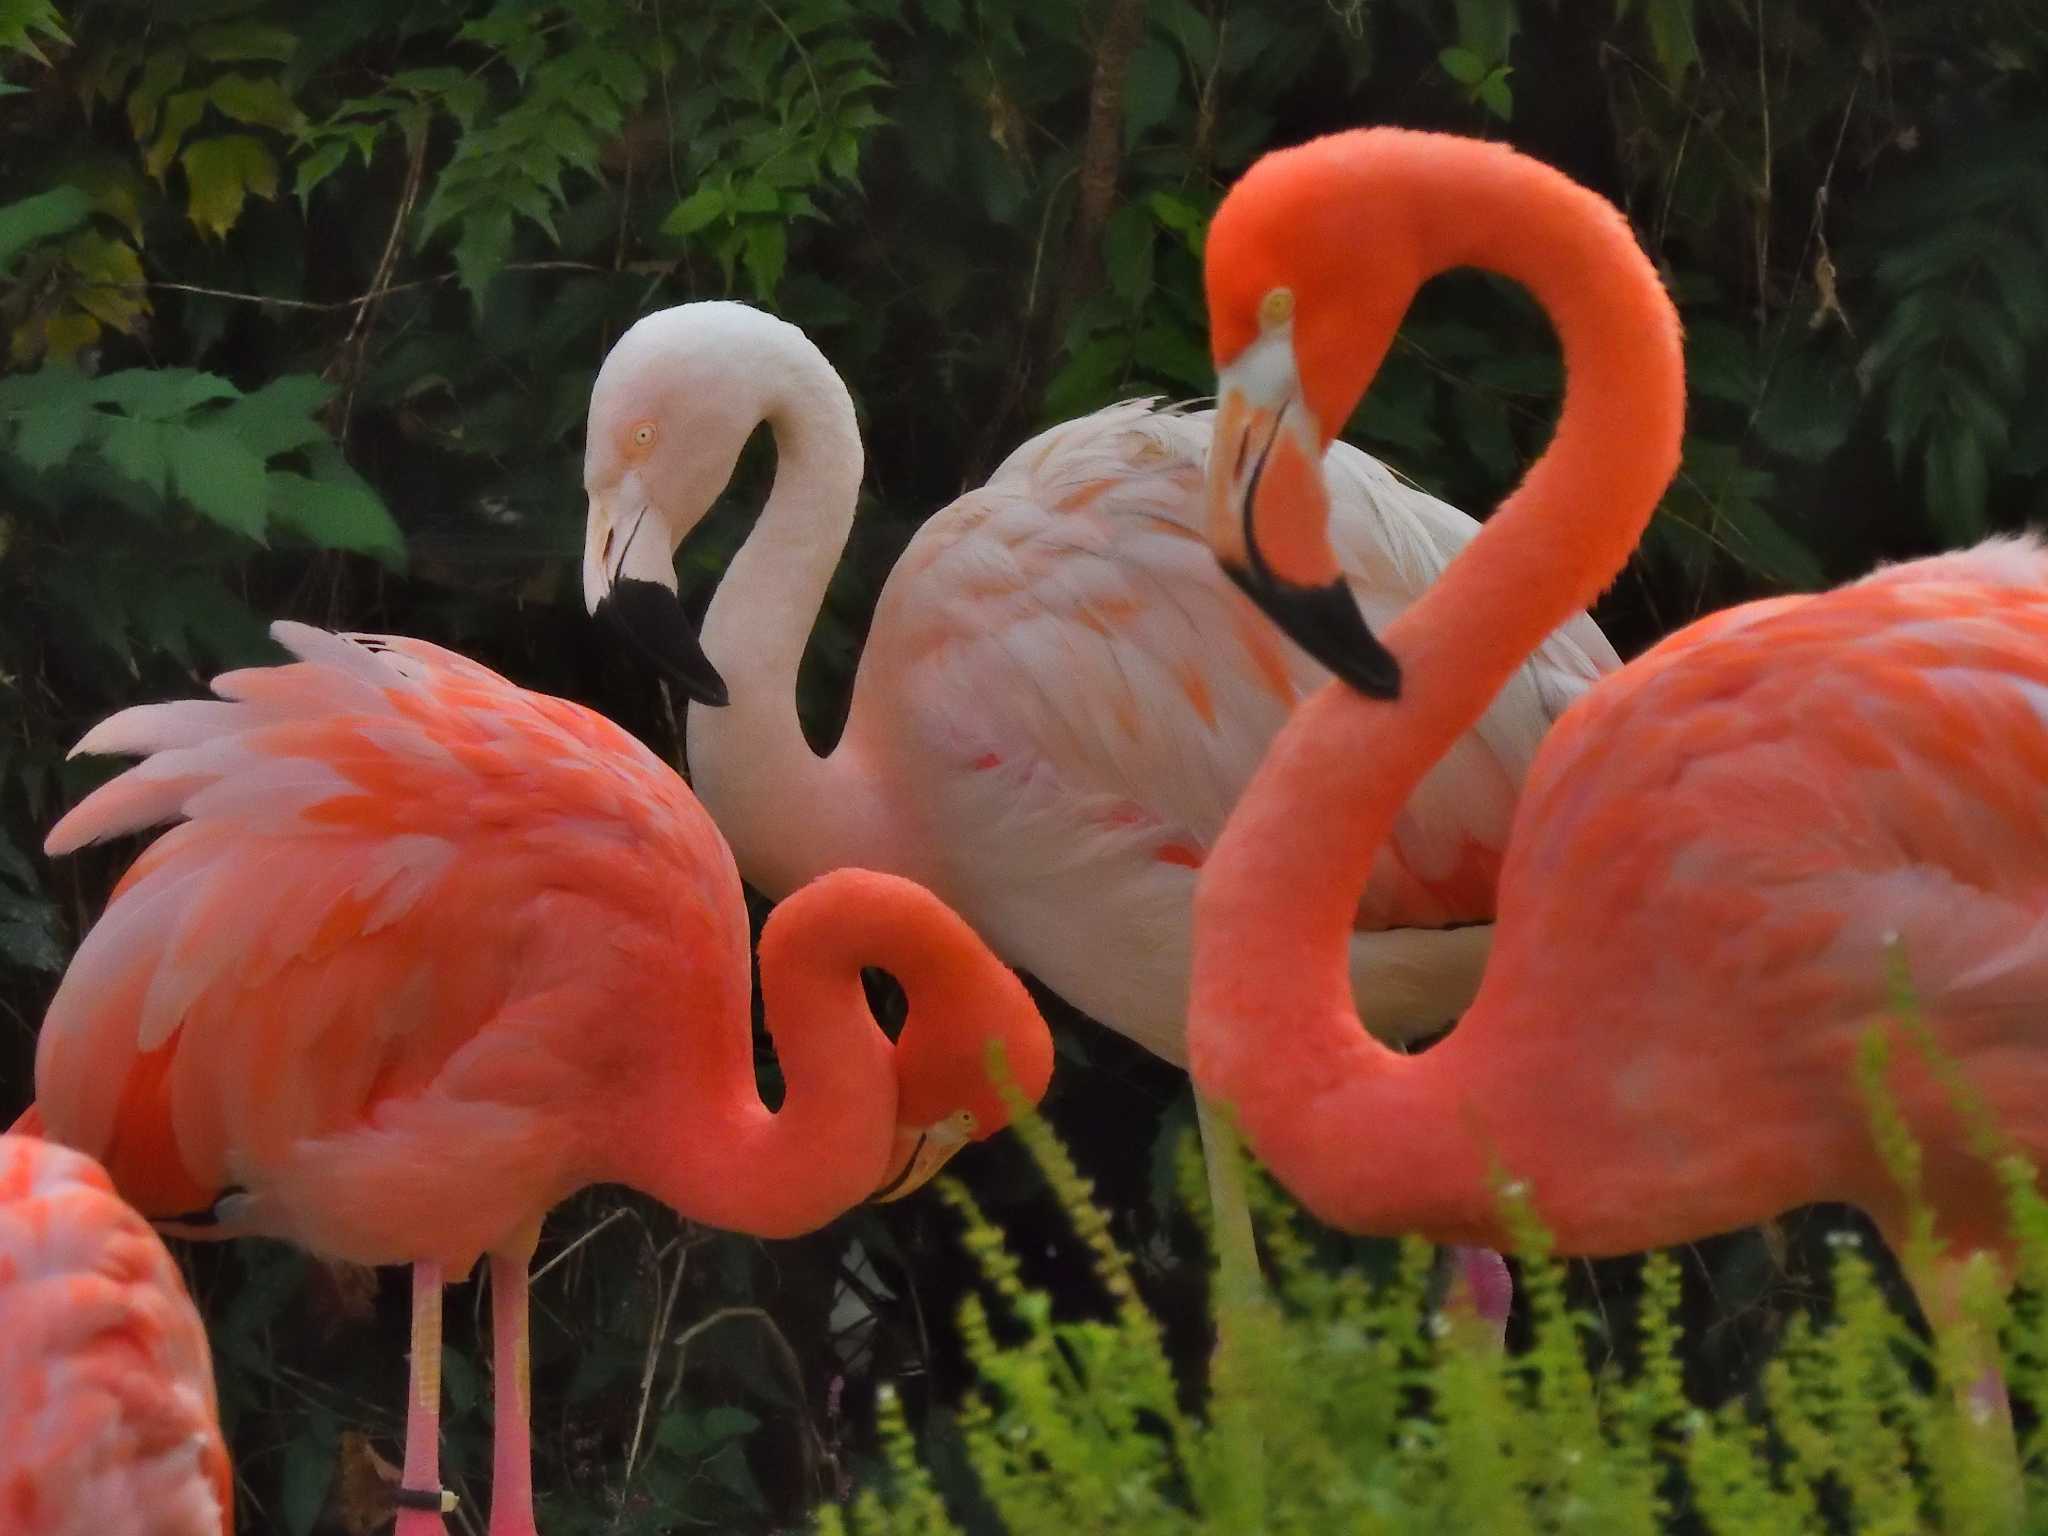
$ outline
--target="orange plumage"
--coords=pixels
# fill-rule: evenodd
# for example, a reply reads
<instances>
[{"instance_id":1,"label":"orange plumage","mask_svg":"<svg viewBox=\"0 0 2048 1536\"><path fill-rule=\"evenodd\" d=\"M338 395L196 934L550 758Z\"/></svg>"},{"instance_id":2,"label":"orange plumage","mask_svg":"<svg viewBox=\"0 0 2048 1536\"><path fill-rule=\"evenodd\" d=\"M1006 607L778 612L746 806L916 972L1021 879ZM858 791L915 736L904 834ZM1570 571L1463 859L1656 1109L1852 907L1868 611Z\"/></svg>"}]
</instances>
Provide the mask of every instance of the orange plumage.
<instances>
[{"instance_id":1,"label":"orange plumage","mask_svg":"<svg viewBox=\"0 0 2048 1536\"><path fill-rule=\"evenodd\" d=\"M301 660L218 678L219 701L144 705L103 722L79 750L148 754L75 808L49 835L51 853L181 817L136 863L68 968L38 1040L36 1115L50 1136L103 1157L116 1184L165 1227L196 1236L271 1235L362 1264L416 1264L415 1384L407 1486L432 1497L431 1389L441 1280L491 1255L501 1357L496 1531L527 1530L523 1340L526 1262L546 1209L585 1184L613 1181L640 1187L698 1221L775 1237L810 1230L883 1187L913 1189L955 1148L1007 1120L984 1050L999 1042L1021 1091L1035 1099L1050 1074L1050 1039L1018 980L935 897L896 876L841 870L794 894L771 918L760 941L766 1014L788 1085L780 1111L765 1108L754 1082L747 917L732 855L682 781L632 737L586 709L525 691L458 655L406 638L350 639L283 623L274 632ZM894 1046L867 1012L858 972L872 963L897 975L911 1014ZM404 1510L405 1536L439 1521Z\"/></svg>"},{"instance_id":2,"label":"orange plumage","mask_svg":"<svg viewBox=\"0 0 2048 1536\"><path fill-rule=\"evenodd\" d=\"M206 1335L176 1266L149 1224L116 1195L104 1170L80 1153L22 1134L0 1135L0 1530L11 1536L226 1536L233 1489L220 1432Z\"/></svg>"}]
</instances>

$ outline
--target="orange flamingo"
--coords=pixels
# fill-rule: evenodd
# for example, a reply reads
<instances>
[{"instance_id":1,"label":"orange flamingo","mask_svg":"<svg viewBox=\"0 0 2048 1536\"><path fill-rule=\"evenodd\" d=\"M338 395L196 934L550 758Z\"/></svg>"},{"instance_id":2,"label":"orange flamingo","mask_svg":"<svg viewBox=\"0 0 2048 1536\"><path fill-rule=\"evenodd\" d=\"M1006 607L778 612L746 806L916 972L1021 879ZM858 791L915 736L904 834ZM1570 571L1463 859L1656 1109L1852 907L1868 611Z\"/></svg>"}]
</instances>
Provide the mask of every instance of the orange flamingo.
<instances>
[{"instance_id":1,"label":"orange flamingo","mask_svg":"<svg viewBox=\"0 0 2048 1536\"><path fill-rule=\"evenodd\" d=\"M220 1434L207 1336L174 1262L146 1221L116 1195L106 1172L87 1156L30 1136L0 1134L0 1528L13 1536L225 1536L232 1505L230 1470Z\"/></svg>"},{"instance_id":2,"label":"orange flamingo","mask_svg":"<svg viewBox=\"0 0 2048 1536\"><path fill-rule=\"evenodd\" d=\"M1834 592L1747 604L1691 625L1590 690L1560 718L1531 765L1503 864L1494 947L1477 996L1448 1040L1423 1056L1394 1055L1359 1028L1344 960L1355 895L1406 793L1550 628L1595 597L1622 567L1679 462L1684 395L1679 319L1618 210L1560 173L1497 144L1379 128L1342 133L1263 158L1227 196L1208 239L1206 279L1221 390L1208 531L1221 560L1282 616L1332 580L1319 452L1369 384L1418 285L1448 267L1478 264L1523 282L1550 313L1566 360L1566 399L1550 448L1430 590L1375 638L1354 614L1349 642L1327 629L1297 636L1357 687L1326 687L1283 730L1217 843L1198 890L1189 1038L1197 1085L1235 1110L1253 1148L1311 1209L1345 1229L1501 1244L1492 1167L1519 1177L1563 1253L1605 1256L1693 1239L1824 1200L1859 1204L1896 1243L1905 1203L1874 1146L1852 1068L1860 1039L1892 1012L1887 951L1901 945L1930 1029L2025 1152L2048 1153L2048 919L2048 549L2027 538L1895 566ZM1969 1154L1944 1092L1916 1061L1893 1069L1901 1106L1926 1145L1925 1188L1952 1256L1912 1276L1931 1321L1956 1323L1958 1270L1975 1250L2009 1257L2005 1206L1991 1170Z\"/></svg>"},{"instance_id":3,"label":"orange flamingo","mask_svg":"<svg viewBox=\"0 0 2048 1536\"><path fill-rule=\"evenodd\" d=\"M334 635L286 622L272 630L299 663L230 673L213 684L220 699L130 708L91 731L76 750L148 755L71 811L48 836L51 854L183 816L129 870L64 976L39 1038L33 1124L101 1158L124 1195L167 1230L198 1237L266 1234L359 1263L414 1265L413 1347L399 1536L441 1531L437 1432L442 1284L489 1254L494 1302L495 1442L491 1532L531 1534L526 1266L547 1208L593 1182L633 1185L698 1221L773 1238L812 1230L864 1198L914 1189L965 1141L993 1134L1007 1119L985 1059L998 1043L1021 1090L1035 1100L1051 1072L1051 1041L1020 983L936 897L901 878L850 869L819 878L777 908L760 938L765 1016L787 1080L783 1106L771 1114L757 1095L751 1039L748 923L732 855L680 778L633 738L588 709L523 690L463 657L412 639ZM870 964L895 974L912 1008L894 1047L866 1009L859 971Z\"/></svg>"}]
</instances>

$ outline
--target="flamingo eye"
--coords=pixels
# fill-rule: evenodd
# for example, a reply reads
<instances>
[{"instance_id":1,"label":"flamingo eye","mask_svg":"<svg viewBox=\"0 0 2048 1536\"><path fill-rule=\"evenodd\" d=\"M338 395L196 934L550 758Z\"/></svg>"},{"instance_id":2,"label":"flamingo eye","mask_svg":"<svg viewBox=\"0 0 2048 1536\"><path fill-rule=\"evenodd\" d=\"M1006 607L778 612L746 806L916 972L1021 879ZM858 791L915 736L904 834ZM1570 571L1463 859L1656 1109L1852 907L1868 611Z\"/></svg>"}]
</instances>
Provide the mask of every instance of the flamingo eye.
<instances>
[{"instance_id":1,"label":"flamingo eye","mask_svg":"<svg viewBox=\"0 0 2048 1536\"><path fill-rule=\"evenodd\" d=\"M657 435L657 430L653 421L642 421L635 425L630 434L630 441L635 448L644 450L652 445Z\"/></svg>"},{"instance_id":2,"label":"flamingo eye","mask_svg":"<svg viewBox=\"0 0 2048 1536\"><path fill-rule=\"evenodd\" d=\"M1261 328L1270 330L1287 322L1294 314L1295 302L1291 289L1284 287L1277 287L1268 291L1259 304L1258 315Z\"/></svg>"}]
</instances>

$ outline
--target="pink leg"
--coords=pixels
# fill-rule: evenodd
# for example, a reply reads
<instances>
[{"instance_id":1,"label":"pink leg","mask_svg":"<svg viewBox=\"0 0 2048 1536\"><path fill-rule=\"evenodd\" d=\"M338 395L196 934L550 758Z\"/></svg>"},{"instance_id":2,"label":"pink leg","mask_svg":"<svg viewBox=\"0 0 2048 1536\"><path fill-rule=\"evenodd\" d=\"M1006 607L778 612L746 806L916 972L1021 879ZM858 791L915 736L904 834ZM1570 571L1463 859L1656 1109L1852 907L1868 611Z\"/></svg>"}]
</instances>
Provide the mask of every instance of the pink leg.
<instances>
[{"instance_id":1,"label":"pink leg","mask_svg":"<svg viewBox=\"0 0 2048 1536\"><path fill-rule=\"evenodd\" d=\"M1497 1349L1504 1347L1506 1326L1513 1299L1513 1283L1503 1256L1491 1250L1477 1247L1452 1248L1453 1275L1444 1310L1455 1322L1470 1328L1475 1339Z\"/></svg>"},{"instance_id":2,"label":"pink leg","mask_svg":"<svg viewBox=\"0 0 2048 1536\"><path fill-rule=\"evenodd\" d=\"M413 1304L407 1423L402 1477L394 1536L446 1536L442 1515L454 1508L454 1498L440 1489L438 1431L441 1377L443 1275L440 1264L422 1261L413 1268Z\"/></svg>"},{"instance_id":3,"label":"pink leg","mask_svg":"<svg viewBox=\"0 0 2048 1536\"><path fill-rule=\"evenodd\" d=\"M538 1234L537 1226L509 1251L490 1256L493 1319L494 1451L489 1536L537 1536L532 1507L530 1424L530 1365L528 1335L528 1266Z\"/></svg>"}]
</instances>

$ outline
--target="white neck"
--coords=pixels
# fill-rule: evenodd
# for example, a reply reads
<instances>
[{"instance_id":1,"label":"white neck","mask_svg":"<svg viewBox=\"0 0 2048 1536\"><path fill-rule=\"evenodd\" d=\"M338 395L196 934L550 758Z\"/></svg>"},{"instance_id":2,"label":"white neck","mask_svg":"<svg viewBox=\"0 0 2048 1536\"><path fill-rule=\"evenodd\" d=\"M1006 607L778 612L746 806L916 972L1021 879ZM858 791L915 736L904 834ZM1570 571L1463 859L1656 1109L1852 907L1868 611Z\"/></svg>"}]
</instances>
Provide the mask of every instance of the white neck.
<instances>
[{"instance_id":1,"label":"white neck","mask_svg":"<svg viewBox=\"0 0 2048 1536\"><path fill-rule=\"evenodd\" d=\"M721 578L701 630L705 653L727 680L732 702L723 708L690 707L685 732L692 785L728 840L744 878L778 899L824 870L855 863L875 867L886 841L879 798L863 764L845 747L824 759L812 751L801 729L796 700L797 673L815 620L851 529L863 468L863 453L851 396L824 356L792 327L777 326L746 359L747 368L764 384L762 413L777 446L774 484L755 526Z\"/></svg>"}]
</instances>

